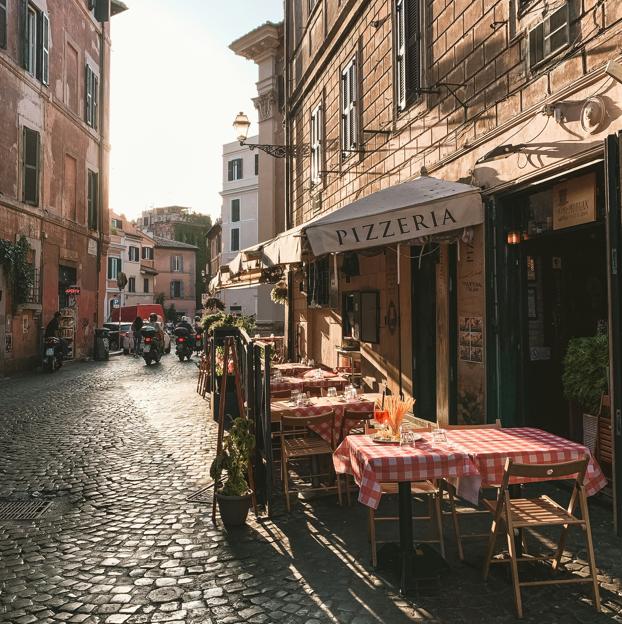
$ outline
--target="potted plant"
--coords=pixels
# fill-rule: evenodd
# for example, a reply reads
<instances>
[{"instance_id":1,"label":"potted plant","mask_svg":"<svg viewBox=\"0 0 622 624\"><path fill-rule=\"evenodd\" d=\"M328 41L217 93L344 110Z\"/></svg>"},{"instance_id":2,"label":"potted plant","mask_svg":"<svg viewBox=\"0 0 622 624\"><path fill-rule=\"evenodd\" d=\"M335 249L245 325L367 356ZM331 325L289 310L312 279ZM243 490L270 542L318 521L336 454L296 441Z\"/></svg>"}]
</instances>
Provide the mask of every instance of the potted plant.
<instances>
[{"instance_id":1,"label":"potted plant","mask_svg":"<svg viewBox=\"0 0 622 624\"><path fill-rule=\"evenodd\" d=\"M275 285L271 291L271 298L273 302L283 305L287 304L288 294L288 290L286 282L280 281Z\"/></svg>"},{"instance_id":2,"label":"potted plant","mask_svg":"<svg viewBox=\"0 0 622 624\"><path fill-rule=\"evenodd\" d=\"M251 454L255 446L255 437L252 430L252 422L248 419L239 417L234 420L230 431L224 436L222 450L213 461L210 470L210 475L215 482L217 502L223 523L227 526L241 526L245 524L251 501L252 495L247 478L247 472ZM225 481L221 481L225 472Z\"/></svg>"},{"instance_id":3,"label":"potted plant","mask_svg":"<svg viewBox=\"0 0 622 624\"><path fill-rule=\"evenodd\" d=\"M596 421L599 411L602 394L607 393L609 356L608 349L608 339L606 335L600 334L592 337L579 337L570 339L564 360L562 380L565 397L572 403L578 405L583 414L583 440L586 445L593 450L597 428Z\"/></svg>"}]
</instances>

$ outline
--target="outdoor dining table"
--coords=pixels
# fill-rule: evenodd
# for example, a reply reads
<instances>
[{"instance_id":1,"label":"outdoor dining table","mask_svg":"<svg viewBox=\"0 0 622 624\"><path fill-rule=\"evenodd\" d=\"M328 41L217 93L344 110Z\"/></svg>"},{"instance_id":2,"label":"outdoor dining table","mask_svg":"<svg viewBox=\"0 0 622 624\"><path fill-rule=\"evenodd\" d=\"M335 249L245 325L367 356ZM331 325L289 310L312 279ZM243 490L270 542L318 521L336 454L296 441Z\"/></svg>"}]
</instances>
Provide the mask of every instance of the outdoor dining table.
<instances>
[{"instance_id":1,"label":"outdoor dining table","mask_svg":"<svg viewBox=\"0 0 622 624\"><path fill-rule=\"evenodd\" d=\"M281 363L279 364L272 364L270 368L272 371L279 370L281 371L282 375L296 377L300 376L309 371L313 370L313 367L299 363Z\"/></svg>"},{"instance_id":2,"label":"outdoor dining table","mask_svg":"<svg viewBox=\"0 0 622 624\"><path fill-rule=\"evenodd\" d=\"M320 414L332 409L335 415L334 426L332 433L328 424L314 429L323 439L330 443L333 437L337 442L341 429L341 425L345 411L359 411L363 412L373 410L375 401L380 395L376 393L359 394L354 398L345 400L339 397L317 397L309 399L308 405L298 406L288 400L280 400L271 402L271 422L279 422L282 416L298 416L302 417Z\"/></svg>"},{"instance_id":3,"label":"outdoor dining table","mask_svg":"<svg viewBox=\"0 0 622 624\"><path fill-rule=\"evenodd\" d=\"M317 378L306 378L286 376L280 377L272 377L270 383L271 392L294 390L303 391L313 388L325 388L334 387L338 390L342 390L349 381L343 377L339 376Z\"/></svg>"},{"instance_id":4,"label":"outdoor dining table","mask_svg":"<svg viewBox=\"0 0 622 624\"><path fill-rule=\"evenodd\" d=\"M600 490L606 483L604 475L586 447L538 429L526 428L453 430L447 432L448 443L434 444L431 434L424 433L414 446L375 443L370 436L347 436L334 452L333 459L336 472L351 474L359 487L359 502L375 509L379 504L382 492L381 482L398 482L400 542L402 557L400 589L403 594L407 591L412 571L413 545L411 482L444 478L457 481L458 486L468 484L467 491L474 493L483 485L500 483L506 459L510 456L515 462L536 464L564 462L581 458L586 454L591 455L585 480L586 491L590 496Z\"/></svg>"}]
</instances>

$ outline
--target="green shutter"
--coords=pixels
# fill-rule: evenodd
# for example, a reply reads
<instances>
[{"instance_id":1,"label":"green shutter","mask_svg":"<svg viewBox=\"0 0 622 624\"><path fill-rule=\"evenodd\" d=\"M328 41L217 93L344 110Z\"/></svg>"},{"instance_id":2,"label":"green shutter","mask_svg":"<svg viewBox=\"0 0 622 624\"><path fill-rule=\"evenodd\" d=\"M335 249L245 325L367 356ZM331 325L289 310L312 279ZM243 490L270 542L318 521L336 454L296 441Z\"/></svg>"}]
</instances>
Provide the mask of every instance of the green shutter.
<instances>
[{"instance_id":1,"label":"green shutter","mask_svg":"<svg viewBox=\"0 0 622 624\"><path fill-rule=\"evenodd\" d=\"M0 48L7 48L7 0L0 0Z\"/></svg>"},{"instance_id":2,"label":"green shutter","mask_svg":"<svg viewBox=\"0 0 622 624\"><path fill-rule=\"evenodd\" d=\"M29 41L28 36L28 5L27 0L19 0L19 19L22 42L22 67L28 70Z\"/></svg>"},{"instance_id":3,"label":"green shutter","mask_svg":"<svg viewBox=\"0 0 622 624\"><path fill-rule=\"evenodd\" d=\"M405 42L406 48L405 52L406 58L405 76L406 100L418 97L421 86L421 29L420 0L405 0Z\"/></svg>"}]
</instances>

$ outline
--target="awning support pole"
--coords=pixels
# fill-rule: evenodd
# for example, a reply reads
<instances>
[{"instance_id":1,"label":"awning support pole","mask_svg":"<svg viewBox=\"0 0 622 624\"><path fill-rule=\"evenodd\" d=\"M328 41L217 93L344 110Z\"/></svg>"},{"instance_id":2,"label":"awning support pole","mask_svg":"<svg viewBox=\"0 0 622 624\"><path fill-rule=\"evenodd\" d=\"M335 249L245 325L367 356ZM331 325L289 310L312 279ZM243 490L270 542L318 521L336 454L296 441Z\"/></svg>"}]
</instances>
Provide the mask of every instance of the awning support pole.
<instances>
[{"instance_id":1,"label":"awning support pole","mask_svg":"<svg viewBox=\"0 0 622 624\"><path fill-rule=\"evenodd\" d=\"M400 251L402 246L399 242L397 245L397 304L398 312L397 316L398 324L398 360L399 382L399 393L400 399L404 399L402 376L402 343L401 320L401 261Z\"/></svg>"}]
</instances>

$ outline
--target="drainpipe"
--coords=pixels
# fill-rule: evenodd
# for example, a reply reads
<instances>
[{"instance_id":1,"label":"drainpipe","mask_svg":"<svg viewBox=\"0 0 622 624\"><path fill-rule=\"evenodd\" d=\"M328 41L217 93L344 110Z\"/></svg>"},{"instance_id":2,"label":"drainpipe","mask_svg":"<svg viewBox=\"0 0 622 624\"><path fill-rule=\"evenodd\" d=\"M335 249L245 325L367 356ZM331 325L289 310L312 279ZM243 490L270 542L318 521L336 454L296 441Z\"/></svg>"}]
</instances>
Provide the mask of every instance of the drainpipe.
<instances>
[{"instance_id":1,"label":"drainpipe","mask_svg":"<svg viewBox=\"0 0 622 624\"><path fill-rule=\"evenodd\" d=\"M98 164L99 169L98 176L97 203L98 213L97 217L98 233L97 258L96 264L97 272L96 313L96 324L99 326L100 315L103 313L101 295L101 280L104 219L103 211L104 203L103 182L104 176L105 138L105 104L106 72L105 68L106 58L105 35L105 22L100 23L101 30L99 35L100 39L100 69L99 92L98 96L99 104L99 135Z\"/></svg>"}]
</instances>

